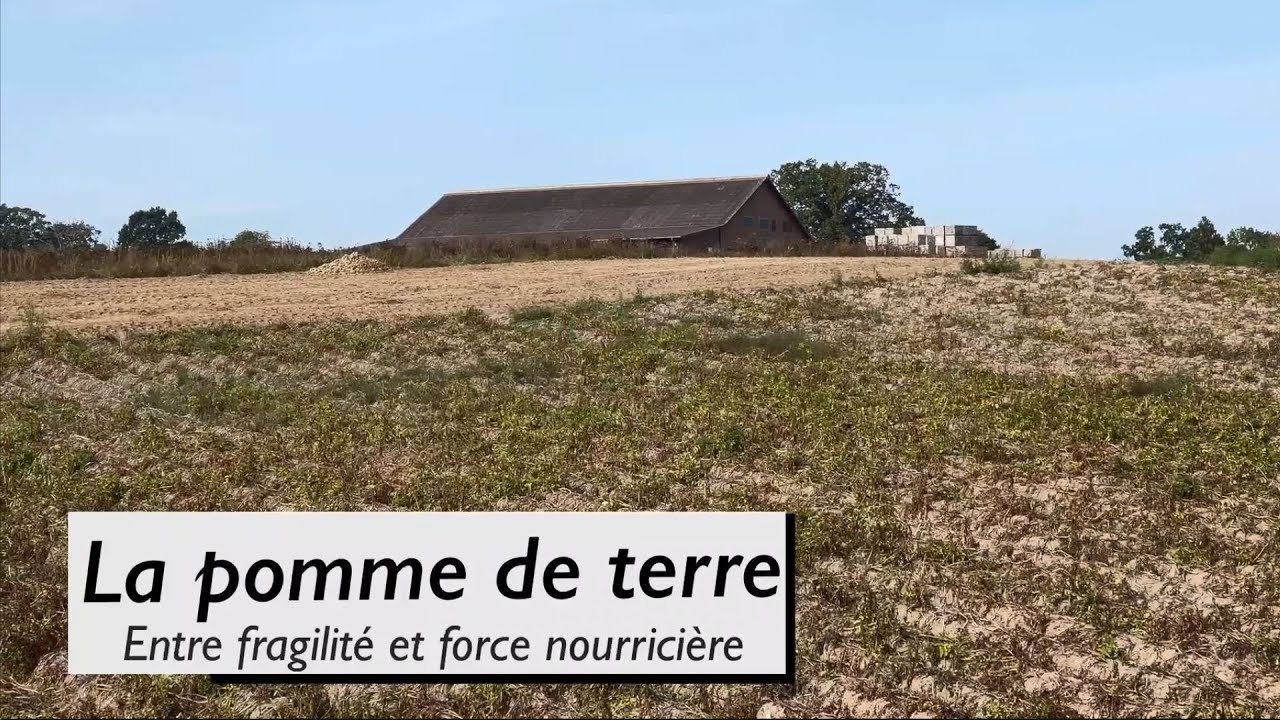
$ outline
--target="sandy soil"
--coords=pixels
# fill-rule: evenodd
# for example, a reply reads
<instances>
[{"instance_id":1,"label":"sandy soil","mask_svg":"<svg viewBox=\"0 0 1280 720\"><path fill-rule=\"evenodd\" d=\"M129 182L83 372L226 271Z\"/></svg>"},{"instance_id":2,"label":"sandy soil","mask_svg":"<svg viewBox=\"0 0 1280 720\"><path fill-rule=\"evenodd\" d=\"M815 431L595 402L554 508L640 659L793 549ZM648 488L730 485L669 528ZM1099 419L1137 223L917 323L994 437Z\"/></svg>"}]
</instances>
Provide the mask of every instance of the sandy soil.
<instances>
[{"instance_id":1,"label":"sandy soil","mask_svg":"<svg viewBox=\"0 0 1280 720\"><path fill-rule=\"evenodd\" d=\"M837 271L846 279L862 276L903 277L957 270L958 259L788 257L784 258L699 258L538 262L397 270L393 272L343 276L321 276L305 273L98 280L33 281L0 283L0 332L22 325L25 308L33 308L52 325L70 328L152 328L173 325L320 320L333 317L376 318L456 311L472 306L496 314L529 305L564 303L591 297L610 299L637 293L660 294L699 289L745 289L802 285L831 280Z\"/></svg>"}]
</instances>

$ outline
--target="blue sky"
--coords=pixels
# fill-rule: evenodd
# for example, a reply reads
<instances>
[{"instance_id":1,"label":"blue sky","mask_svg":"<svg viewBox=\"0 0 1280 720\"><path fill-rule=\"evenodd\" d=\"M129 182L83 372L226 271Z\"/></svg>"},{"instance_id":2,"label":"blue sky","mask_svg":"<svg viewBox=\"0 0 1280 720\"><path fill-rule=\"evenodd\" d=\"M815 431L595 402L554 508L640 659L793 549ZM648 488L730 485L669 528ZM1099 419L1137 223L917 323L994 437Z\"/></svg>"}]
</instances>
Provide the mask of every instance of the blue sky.
<instances>
[{"instance_id":1,"label":"blue sky","mask_svg":"<svg viewBox=\"0 0 1280 720\"><path fill-rule=\"evenodd\" d=\"M1280 230L1280 3L1269 0L974 0L830 0L469 0L465 2L260 0L4 0L0 5L0 201L38 208L54 219L90 221L111 240L130 212L156 204L177 210L195 241L255 228L311 244L341 246L393 237L443 192L453 189L764 173L794 159L870 161L887 165L907 200L930 223L979 224L1002 242L1064 256L1112 258L1140 225L1211 217L1222 229L1244 224Z\"/></svg>"}]
</instances>

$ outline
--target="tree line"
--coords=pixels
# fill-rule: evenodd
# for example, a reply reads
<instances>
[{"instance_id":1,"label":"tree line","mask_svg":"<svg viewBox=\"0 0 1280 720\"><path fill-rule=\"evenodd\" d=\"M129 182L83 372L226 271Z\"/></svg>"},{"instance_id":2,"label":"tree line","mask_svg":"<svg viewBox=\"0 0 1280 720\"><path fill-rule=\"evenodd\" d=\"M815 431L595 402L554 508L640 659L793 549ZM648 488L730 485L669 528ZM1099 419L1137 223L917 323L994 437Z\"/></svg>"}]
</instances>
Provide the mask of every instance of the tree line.
<instances>
[{"instance_id":1,"label":"tree line","mask_svg":"<svg viewBox=\"0 0 1280 720\"><path fill-rule=\"evenodd\" d=\"M0 250L73 251L106 250L107 246L100 241L101 233L99 229L83 221L50 221L42 212L29 208L0 204ZM120 249L195 249L198 245L186 239L186 228L175 212L158 206L132 213L116 235L115 246ZM268 232L256 230L243 230L230 240L214 241L213 245L244 249L277 247L282 244L273 240Z\"/></svg>"},{"instance_id":2,"label":"tree line","mask_svg":"<svg viewBox=\"0 0 1280 720\"><path fill-rule=\"evenodd\" d=\"M813 158L783 164L769 174L772 181L816 241L825 245L858 244L877 228L918 226L926 223L901 196L901 191L885 166L868 162L821 162ZM1176 222L1138 229L1133 243L1121 246L1123 255L1134 260L1208 262L1280 266L1280 233L1241 226L1222 236L1208 218L1204 217L1190 229ZM52 221L35 209L0 204L0 250L104 250L100 230L83 221ZM159 207L135 211L118 231L114 245L121 249L193 249L198 246L186 239L186 229L175 211ZM210 246L231 249L303 248L291 242L276 242L267 231L244 230L231 239L214 241ZM985 246L994 250L999 244L983 232Z\"/></svg>"},{"instance_id":3,"label":"tree line","mask_svg":"<svg viewBox=\"0 0 1280 720\"><path fill-rule=\"evenodd\" d=\"M1190 229L1179 223L1161 223L1155 228L1146 225L1135 232L1134 242L1121 247L1124 257L1141 261L1208 262L1215 263L1280 268L1280 232L1267 231L1245 226L1235 228L1223 236L1208 217L1203 217Z\"/></svg>"}]
</instances>

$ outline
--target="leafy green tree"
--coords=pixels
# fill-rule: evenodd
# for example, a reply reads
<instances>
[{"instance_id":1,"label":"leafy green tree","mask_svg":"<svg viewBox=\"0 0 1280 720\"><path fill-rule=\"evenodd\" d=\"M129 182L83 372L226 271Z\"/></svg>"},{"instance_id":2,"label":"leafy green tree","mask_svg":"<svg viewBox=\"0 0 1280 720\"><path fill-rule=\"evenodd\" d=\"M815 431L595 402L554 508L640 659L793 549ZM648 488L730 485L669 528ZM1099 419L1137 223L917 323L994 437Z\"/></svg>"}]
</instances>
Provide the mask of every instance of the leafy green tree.
<instances>
[{"instance_id":1,"label":"leafy green tree","mask_svg":"<svg viewBox=\"0 0 1280 720\"><path fill-rule=\"evenodd\" d=\"M1154 230L1151 226L1144 226L1135 233L1135 242L1131 245L1123 245L1121 249L1124 256L1136 260L1160 260L1168 257L1167 249L1161 244L1156 241Z\"/></svg>"},{"instance_id":2,"label":"leafy green tree","mask_svg":"<svg viewBox=\"0 0 1280 720\"><path fill-rule=\"evenodd\" d=\"M185 227L179 220L176 212L159 207L154 207L148 210L140 210L133 213L119 232L117 242L120 248L150 248L171 247L181 244L186 233Z\"/></svg>"},{"instance_id":3,"label":"leafy green tree","mask_svg":"<svg viewBox=\"0 0 1280 720\"><path fill-rule=\"evenodd\" d=\"M1160 244L1165 250L1166 256L1177 259L1185 259L1187 231L1181 223L1163 223L1158 226L1160 230Z\"/></svg>"},{"instance_id":4,"label":"leafy green tree","mask_svg":"<svg viewBox=\"0 0 1280 720\"><path fill-rule=\"evenodd\" d=\"M9 250L17 250L34 248L40 245L49 227L49 223L43 213L29 208L0 204L0 249Z\"/></svg>"},{"instance_id":5,"label":"leafy green tree","mask_svg":"<svg viewBox=\"0 0 1280 720\"><path fill-rule=\"evenodd\" d=\"M1208 217L1203 217L1196 225L1189 229L1178 223L1163 223L1158 226L1160 233L1158 240L1151 226L1140 228L1135 234L1135 242L1131 245L1124 245L1121 249L1124 256L1137 260L1169 260L1202 261L1208 258L1215 250L1224 246L1225 241Z\"/></svg>"},{"instance_id":6,"label":"leafy green tree","mask_svg":"<svg viewBox=\"0 0 1280 720\"><path fill-rule=\"evenodd\" d=\"M915 215L914 209L899 199L900 188L891 182L888 170L880 165L864 162L851 165L841 162L819 164L815 159L785 163L770 174L774 184L815 239L825 242L860 242L877 227L903 227L923 224L923 220Z\"/></svg>"},{"instance_id":7,"label":"leafy green tree","mask_svg":"<svg viewBox=\"0 0 1280 720\"><path fill-rule=\"evenodd\" d=\"M246 229L239 232L235 236L228 244L230 248L245 249L263 249L272 247L274 244L269 233L265 231L250 230Z\"/></svg>"},{"instance_id":8,"label":"leafy green tree","mask_svg":"<svg viewBox=\"0 0 1280 720\"><path fill-rule=\"evenodd\" d=\"M55 222L50 224L44 233L41 246L49 249L60 250L84 250L102 247L98 240L101 231L86 222L78 221L72 222Z\"/></svg>"},{"instance_id":9,"label":"leafy green tree","mask_svg":"<svg viewBox=\"0 0 1280 720\"><path fill-rule=\"evenodd\" d=\"M979 245L988 250L995 250L1000 247L999 243L987 233L979 227L978 234L980 238Z\"/></svg>"},{"instance_id":10,"label":"leafy green tree","mask_svg":"<svg viewBox=\"0 0 1280 720\"><path fill-rule=\"evenodd\" d=\"M1199 222L1193 227L1185 232L1183 240L1183 256L1185 260L1200 261L1206 258L1215 250L1225 245L1225 240L1208 218L1202 216Z\"/></svg>"},{"instance_id":11,"label":"leafy green tree","mask_svg":"<svg viewBox=\"0 0 1280 720\"><path fill-rule=\"evenodd\" d=\"M1250 227L1239 227L1230 231L1225 238L1226 245L1232 247L1238 247L1250 250L1255 250L1267 248L1273 248L1280 249L1280 232L1263 231Z\"/></svg>"}]
</instances>

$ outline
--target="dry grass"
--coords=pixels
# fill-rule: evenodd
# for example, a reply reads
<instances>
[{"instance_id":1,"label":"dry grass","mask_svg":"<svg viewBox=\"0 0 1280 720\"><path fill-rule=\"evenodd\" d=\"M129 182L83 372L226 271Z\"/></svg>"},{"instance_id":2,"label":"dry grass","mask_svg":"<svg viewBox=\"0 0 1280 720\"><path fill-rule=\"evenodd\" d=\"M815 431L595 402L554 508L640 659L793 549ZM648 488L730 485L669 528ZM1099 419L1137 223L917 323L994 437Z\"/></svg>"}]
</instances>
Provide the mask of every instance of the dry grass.
<instances>
[{"instance_id":1,"label":"dry grass","mask_svg":"<svg viewBox=\"0 0 1280 720\"><path fill-rule=\"evenodd\" d=\"M1280 288L1273 276L1246 271L1125 265L1025 266L1018 273L890 278L832 276L820 287L728 293L722 291L532 307L501 320L477 311L422 317L266 326L228 325L92 337L41 326L35 317L0 340L0 534L5 568L0 583L0 712L13 715L498 716L1011 715L1276 714L1280 707ZM598 686L214 687L201 678L65 676L65 513L69 510L406 509L746 509L799 512L798 678L796 686Z\"/></svg>"},{"instance_id":2,"label":"dry grass","mask_svg":"<svg viewBox=\"0 0 1280 720\"><path fill-rule=\"evenodd\" d=\"M302 271L332 261L346 251L315 249L288 242L282 245L262 247L234 247L224 243L178 248L153 249L39 250L0 250L0 281L131 278L229 274L257 274ZM483 238L419 248L395 248L377 244L357 249L393 267L422 268L473 264L557 260L590 260L613 258L705 257L710 254L734 256L827 256L838 257L902 255L907 253L895 248L870 251L861 244L811 244L792 246L743 244L723 253L660 242L637 241L619 242L597 242L586 239L551 241L504 238Z\"/></svg>"},{"instance_id":3,"label":"dry grass","mask_svg":"<svg viewBox=\"0 0 1280 720\"><path fill-rule=\"evenodd\" d=\"M89 330L159 328L196 324L271 323L281 320L382 319L459 311L473 306L497 315L526 305L571 302L592 297L627 298L638 292L665 294L695 289L780 287L818 283L839 272L851 277L893 277L954 270L960 261L940 258L855 258L809 257L701 258L633 260L555 261L398 270L385 273L328 276L309 273L289 273L110 280L60 280L0 284L0 332L22 325L21 308L36 308L54 326Z\"/></svg>"}]
</instances>

